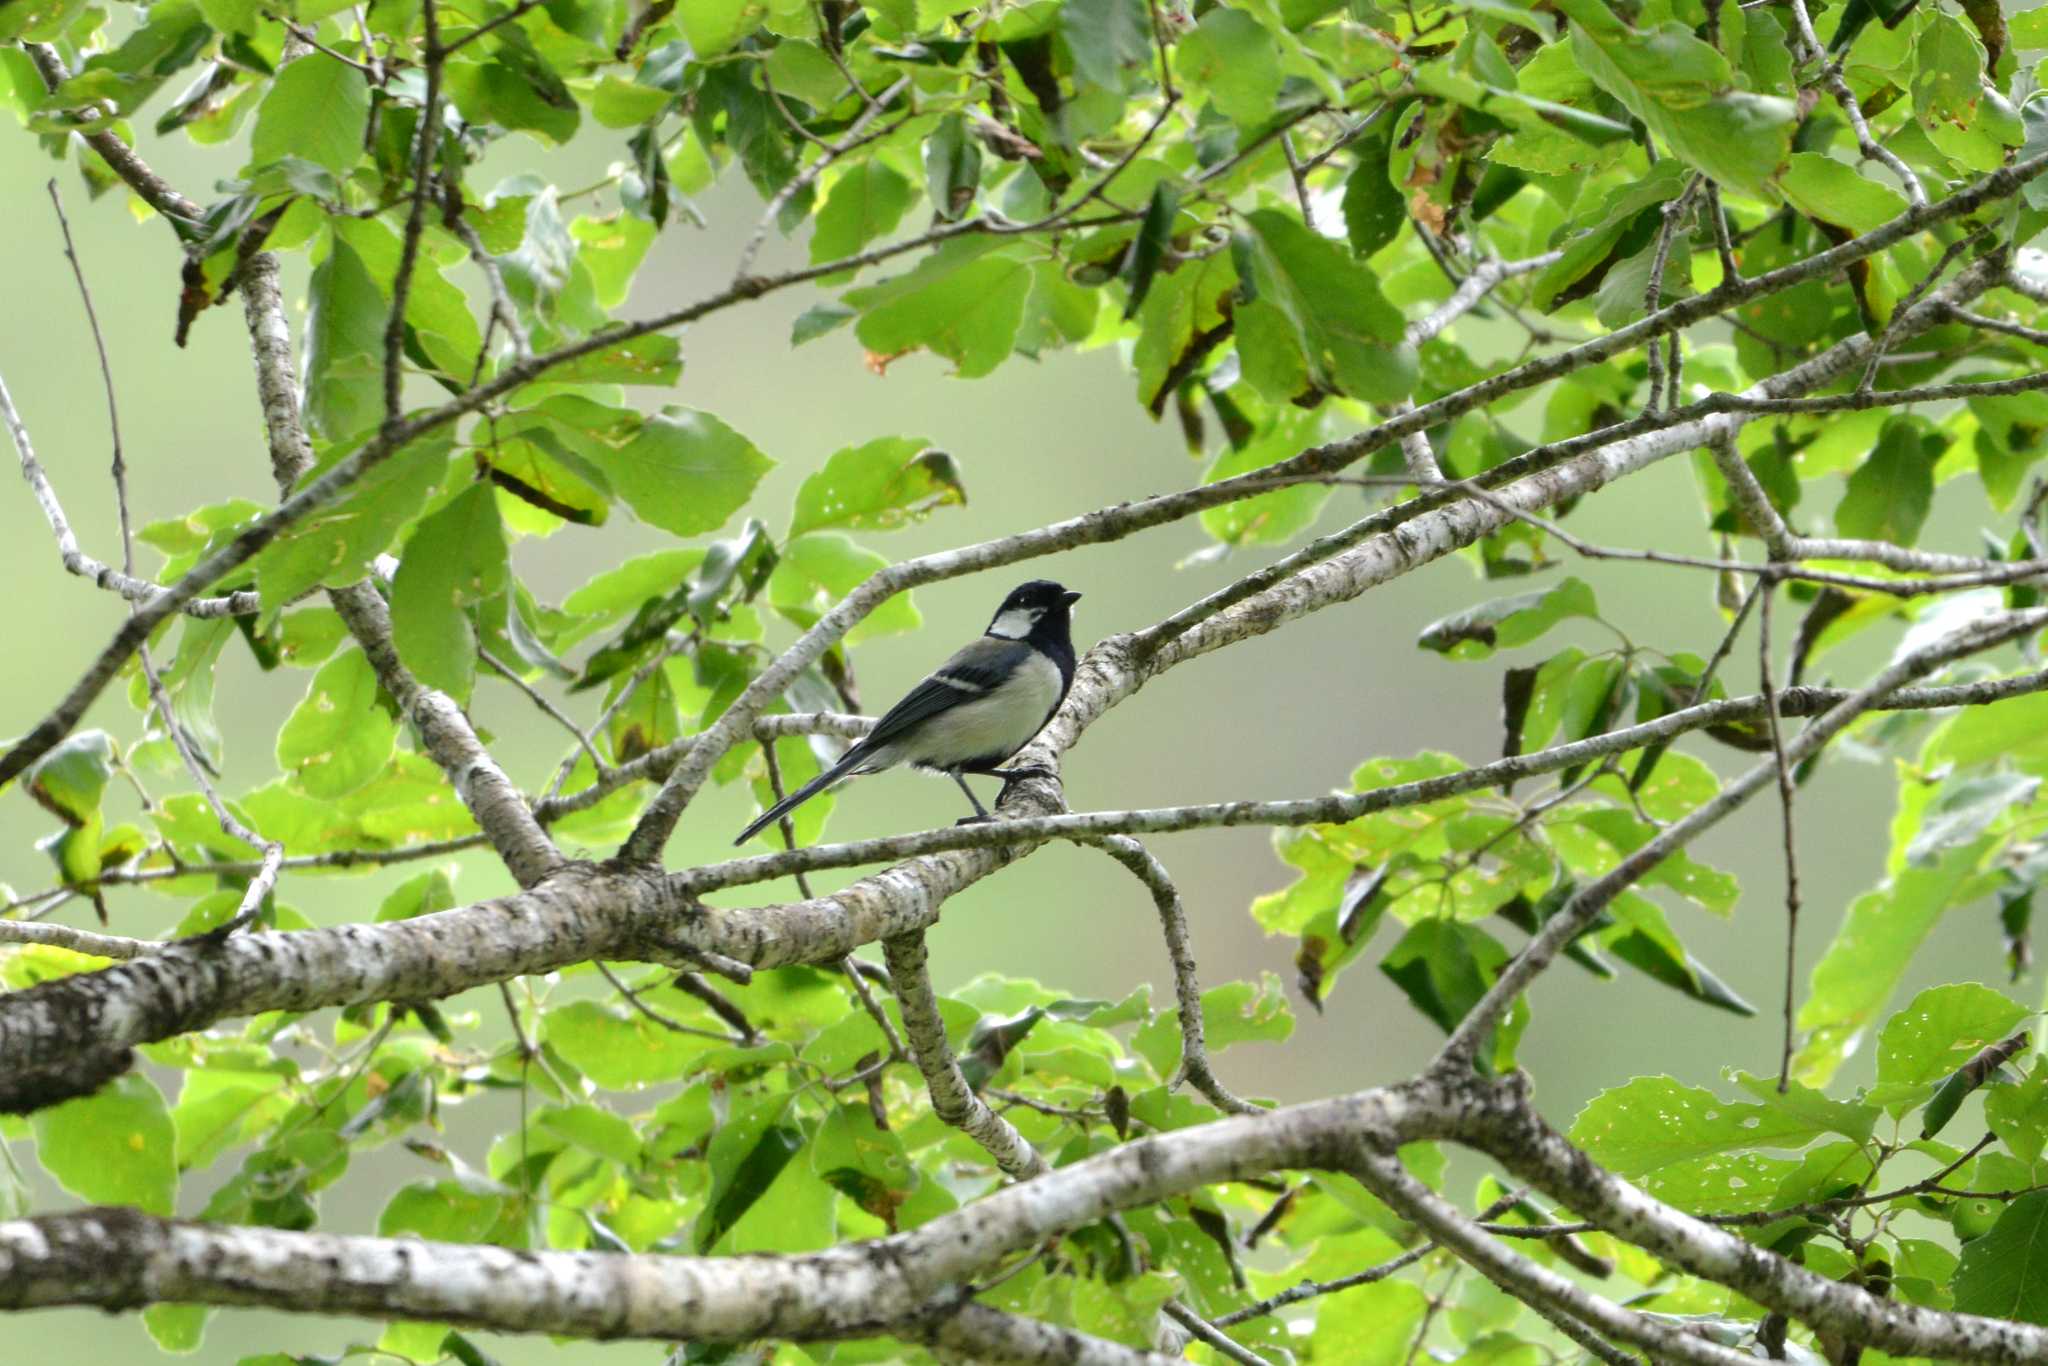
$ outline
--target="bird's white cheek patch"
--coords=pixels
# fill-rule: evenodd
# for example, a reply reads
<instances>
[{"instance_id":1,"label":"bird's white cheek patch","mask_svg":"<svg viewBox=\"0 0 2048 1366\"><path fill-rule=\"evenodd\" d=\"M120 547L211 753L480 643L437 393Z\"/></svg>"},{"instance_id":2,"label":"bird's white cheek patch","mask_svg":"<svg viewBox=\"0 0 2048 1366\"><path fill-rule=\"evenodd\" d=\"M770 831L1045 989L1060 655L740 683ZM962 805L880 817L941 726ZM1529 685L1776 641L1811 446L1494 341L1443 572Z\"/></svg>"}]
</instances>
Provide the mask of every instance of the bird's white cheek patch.
<instances>
[{"instance_id":1,"label":"bird's white cheek patch","mask_svg":"<svg viewBox=\"0 0 2048 1366\"><path fill-rule=\"evenodd\" d=\"M1042 614L1040 611L1020 608L1001 612L990 627L988 634L1012 640L1021 639L1028 635Z\"/></svg>"}]
</instances>

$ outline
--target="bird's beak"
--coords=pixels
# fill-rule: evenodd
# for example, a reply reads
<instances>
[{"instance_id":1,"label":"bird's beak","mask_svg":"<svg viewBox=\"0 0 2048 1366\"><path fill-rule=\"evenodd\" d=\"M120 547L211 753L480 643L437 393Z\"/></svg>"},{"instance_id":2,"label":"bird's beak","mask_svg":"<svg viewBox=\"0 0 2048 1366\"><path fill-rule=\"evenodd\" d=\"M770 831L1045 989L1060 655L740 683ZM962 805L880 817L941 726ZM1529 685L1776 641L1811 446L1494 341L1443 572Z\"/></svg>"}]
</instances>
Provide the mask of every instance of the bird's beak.
<instances>
[{"instance_id":1,"label":"bird's beak","mask_svg":"<svg viewBox=\"0 0 2048 1366\"><path fill-rule=\"evenodd\" d=\"M1079 592L1069 590L1064 595L1064 603L1070 606L1082 599L1083 594Z\"/></svg>"}]
</instances>

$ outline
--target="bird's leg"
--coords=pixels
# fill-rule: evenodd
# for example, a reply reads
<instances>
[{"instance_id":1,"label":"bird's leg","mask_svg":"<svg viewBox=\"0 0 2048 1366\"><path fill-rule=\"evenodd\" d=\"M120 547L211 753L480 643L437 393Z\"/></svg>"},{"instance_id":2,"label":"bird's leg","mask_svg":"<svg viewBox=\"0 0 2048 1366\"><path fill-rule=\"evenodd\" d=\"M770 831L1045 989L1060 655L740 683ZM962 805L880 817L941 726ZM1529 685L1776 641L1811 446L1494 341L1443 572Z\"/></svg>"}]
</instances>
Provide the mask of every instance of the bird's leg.
<instances>
[{"instance_id":1,"label":"bird's leg","mask_svg":"<svg viewBox=\"0 0 2048 1366\"><path fill-rule=\"evenodd\" d=\"M981 804L967 783L962 773L952 770L951 775L973 807L976 815L962 819L955 824L970 824L986 822L991 819L989 813Z\"/></svg>"}]
</instances>

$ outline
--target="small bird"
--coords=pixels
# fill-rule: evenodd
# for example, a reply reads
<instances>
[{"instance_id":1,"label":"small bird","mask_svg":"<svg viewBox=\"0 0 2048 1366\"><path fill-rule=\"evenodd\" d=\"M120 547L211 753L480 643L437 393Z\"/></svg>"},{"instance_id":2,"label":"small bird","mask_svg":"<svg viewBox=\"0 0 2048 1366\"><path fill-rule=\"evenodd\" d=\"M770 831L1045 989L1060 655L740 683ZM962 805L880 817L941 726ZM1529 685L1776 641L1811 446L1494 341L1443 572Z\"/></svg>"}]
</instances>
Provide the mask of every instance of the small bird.
<instances>
[{"instance_id":1,"label":"small bird","mask_svg":"<svg viewBox=\"0 0 2048 1366\"><path fill-rule=\"evenodd\" d=\"M983 636L956 653L899 701L832 766L763 813L735 839L739 845L819 793L851 776L878 772L903 764L951 776L966 794L980 820L988 815L964 780L967 773L1003 777L1006 784L1019 778L1048 775L1041 768L1001 770L997 766L1020 751L1047 723L1071 687L1077 659L1071 637L1071 608L1083 595L1049 580L1032 580L1017 587L1003 601Z\"/></svg>"}]
</instances>

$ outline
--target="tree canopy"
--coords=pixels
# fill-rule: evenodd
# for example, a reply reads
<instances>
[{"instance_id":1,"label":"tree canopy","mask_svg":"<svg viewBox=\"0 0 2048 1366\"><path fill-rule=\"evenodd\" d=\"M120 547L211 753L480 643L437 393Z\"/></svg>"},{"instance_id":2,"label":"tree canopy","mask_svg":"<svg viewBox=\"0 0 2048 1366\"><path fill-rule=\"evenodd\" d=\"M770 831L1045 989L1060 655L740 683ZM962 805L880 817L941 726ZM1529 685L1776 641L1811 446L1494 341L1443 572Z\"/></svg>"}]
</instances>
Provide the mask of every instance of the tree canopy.
<instances>
[{"instance_id":1,"label":"tree canopy","mask_svg":"<svg viewBox=\"0 0 2048 1366\"><path fill-rule=\"evenodd\" d=\"M106 374L121 544L86 546L64 514L72 477L0 385L0 413L66 569L129 609L90 667L5 728L0 788L52 872L0 911L0 1306L133 1309L165 1352L191 1351L225 1305L368 1319L351 1359L485 1362L490 1332L661 1341L670 1361L1407 1362L2048 1360L2048 1072L2013 984L1947 983L1899 1000L1916 954L1952 909L1994 906L2017 982L2047 857L2046 483L2048 229L2048 11L1933 0L1383 3L1366 0L1046 0L965 8L913 0L0 1L0 101L161 259L175 331L246 330L276 500L217 497L130 524L112 373ZM1473 567L1471 600L1416 643L1500 683L1465 752L1360 755L1348 790L1279 800L1070 812L1056 776L1008 783L993 822L833 843L821 799L728 861L664 867L670 836L708 787L743 785L765 808L868 728L854 666L866 642L922 628L912 590L1193 519L1239 576L1176 613L1087 649L1068 700L1018 761L1045 768L1149 680L1457 555ZM975 461L905 432L847 443L774 502L757 492L773 462L687 374L681 328L793 289L808 300L788 345L850 332L874 370L928 352L966 381L1064 349L1094 352L1202 463L1186 486L934 554L892 556L887 534L963 502ZM1758 1009L1685 946L1688 916L1743 916L1763 957L1785 956L1781 1066L1700 1085L1619 1076L1564 1129L1545 1121L1517 1064L1538 973L1647 978L1687 1029ZM1059 841L1107 854L1156 909L1174 980L1100 1000L1001 972L937 983L924 944L948 897ZM1279 1106L1229 1050L1289 1036L1296 1011L1361 988L1403 999L1445 1035L1426 1070L1368 1090ZM1802 786L1833 745L1881 759L1898 792L1880 879L1848 904L1811 969L1795 960ZM1236 824L1271 827L1282 870L1249 915L1292 946L1296 978L1202 982L1167 836ZM1719 586L1724 632L1583 649L1549 633L1603 614L1574 558L1672 564ZM642 263L720 177L744 178L760 207L722 288L650 313ZM1571 514L1674 458L1695 471L1697 530L1684 548L1589 541ZM234 680L290 668L306 677L260 786L220 782ZM1752 797L1782 809L1784 905L1753 895L1689 846ZM554 600L528 586L535 545L631 521L669 537ZM468 711L483 689L514 688L563 739L551 780L522 787ZM331 1207L353 1164L394 1143L435 1165L365 1221ZM416 862L423 868L337 924L292 909L296 884ZM519 890L466 903L436 859L488 847ZM1812 682L1844 642L1880 639L1889 659L1846 687ZM446 1142L461 1105L508 1091L517 1126ZM538 152L574 144L611 160L597 184L556 184ZM212 158L211 188L152 168L167 138ZM114 934L107 908L149 893L155 922ZM1838 1080L1857 1047L1875 1053L1871 1085ZM1131 573L1169 567L1132 539ZM809 264L760 264L786 238ZM1730 691L1738 650L1761 685Z\"/></svg>"}]
</instances>

